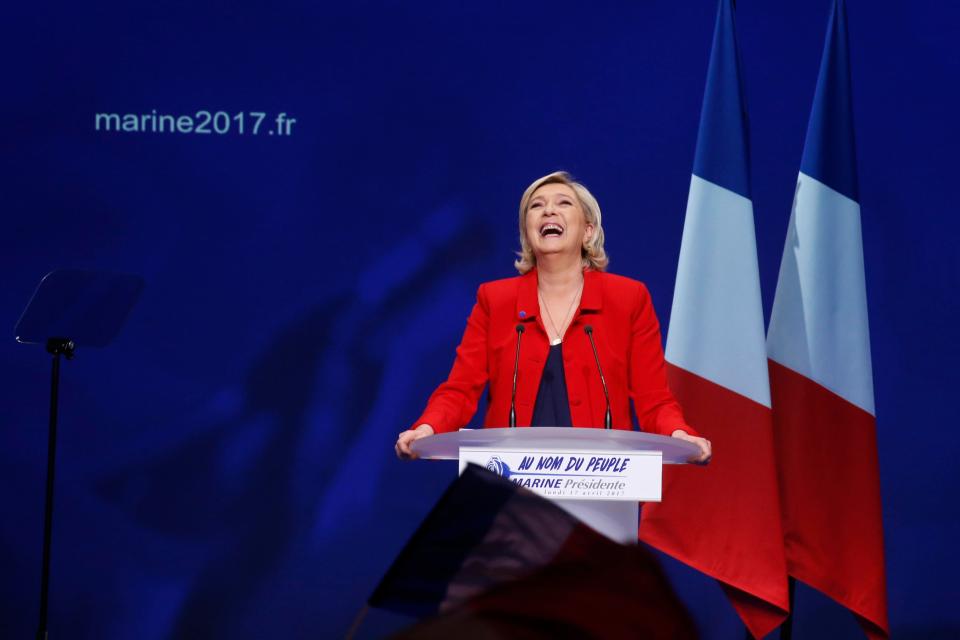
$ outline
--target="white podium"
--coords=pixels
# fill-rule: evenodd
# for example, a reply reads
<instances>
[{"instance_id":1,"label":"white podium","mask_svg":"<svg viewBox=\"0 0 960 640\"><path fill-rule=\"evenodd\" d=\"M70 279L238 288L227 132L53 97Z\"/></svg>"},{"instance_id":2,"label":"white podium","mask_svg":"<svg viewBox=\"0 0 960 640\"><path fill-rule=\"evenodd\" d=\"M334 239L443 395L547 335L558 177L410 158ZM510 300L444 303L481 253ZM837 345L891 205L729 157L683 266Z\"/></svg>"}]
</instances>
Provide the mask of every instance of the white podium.
<instances>
[{"instance_id":1,"label":"white podium","mask_svg":"<svg viewBox=\"0 0 960 640\"><path fill-rule=\"evenodd\" d=\"M618 542L636 543L640 502L657 502L661 500L662 464L682 464L699 452L696 445L676 438L634 431L557 427L468 429L425 437L414 442L411 449L421 458L439 460L459 460L461 473L468 463L478 464L551 500L599 532Z\"/></svg>"}]
</instances>

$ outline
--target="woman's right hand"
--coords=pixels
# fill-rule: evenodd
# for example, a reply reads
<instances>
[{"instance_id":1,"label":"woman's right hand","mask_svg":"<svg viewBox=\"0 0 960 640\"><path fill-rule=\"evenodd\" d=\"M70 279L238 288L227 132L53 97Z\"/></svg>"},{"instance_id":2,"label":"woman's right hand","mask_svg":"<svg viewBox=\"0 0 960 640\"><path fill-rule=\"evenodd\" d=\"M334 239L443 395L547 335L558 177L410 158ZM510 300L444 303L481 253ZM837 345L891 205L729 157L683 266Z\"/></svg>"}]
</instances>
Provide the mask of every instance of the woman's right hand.
<instances>
[{"instance_id":1,"label":"woman's right hand","mask_svg":"<svg viewBox=\"0 0 960 640\"><path fill-rule=\"evenodd\" d=\"M398 457L402 460L410 460L418 457L413 453L410 446L415 440L435 434L432 426L428 424L420 424L414 429L405 431L400 433L395 446L395 450Z\"/></svg>"}]
</instances>

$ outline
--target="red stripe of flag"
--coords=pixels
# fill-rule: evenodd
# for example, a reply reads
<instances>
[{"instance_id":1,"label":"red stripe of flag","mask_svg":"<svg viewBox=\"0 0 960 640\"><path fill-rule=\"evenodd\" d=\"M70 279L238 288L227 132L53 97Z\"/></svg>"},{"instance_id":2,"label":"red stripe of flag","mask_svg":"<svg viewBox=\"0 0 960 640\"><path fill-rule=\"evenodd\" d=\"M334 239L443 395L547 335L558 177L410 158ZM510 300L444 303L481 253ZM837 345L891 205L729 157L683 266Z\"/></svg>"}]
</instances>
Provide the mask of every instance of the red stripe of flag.
<instances>
[{"instance_id":1,"label":"red stripe of flag","mask_svg":"<svg viewBox=\"0 0 960 640\"><path fill-rule=\"evenodd\" d=\"M782 509L789 575L821 591L857 614L868 635L875 638L886 638L887 619L885 589L886 584L880 495L878 491L879 467L875 441L875 417L796 372L770 361L771 390L773 394L775 439L781 476Z\"/></svg>"},{"instance_id":2,"label":"red stripe of flag","mask_svg":"<svg viewBox=\"0 0 960 640\"><path fill-rule=\"evenodd\" d=\"M668 375L671 388L684 408L686 418L710 438L715 452L714 460L705 468L664 467L663 503L643 505L641 539L677 559L720 581L737 612L755 637L763 637L781 623L788 608L779 513L776 500L770 501L770 488L775 486L774 469L770 457L772 449L771 417L769 409L710 381L668 363ZM766 460L768 464L754 464L758 460Z\"/></svg>"}]
</instances>

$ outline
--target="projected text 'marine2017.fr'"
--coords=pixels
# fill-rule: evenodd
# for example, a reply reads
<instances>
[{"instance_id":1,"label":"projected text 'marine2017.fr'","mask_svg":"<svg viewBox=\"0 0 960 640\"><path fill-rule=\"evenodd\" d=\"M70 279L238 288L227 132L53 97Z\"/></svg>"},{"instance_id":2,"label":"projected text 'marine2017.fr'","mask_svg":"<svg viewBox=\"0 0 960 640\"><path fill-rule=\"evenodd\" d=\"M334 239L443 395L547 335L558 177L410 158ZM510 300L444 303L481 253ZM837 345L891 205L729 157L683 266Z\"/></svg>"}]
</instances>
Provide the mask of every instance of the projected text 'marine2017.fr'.
<instances>
[{"instance_id":1,"label":"projected text 'marine2017.fr'","mask_svg":"<svg viewBox=\"0 0 960 640\"><path fill-rule=\"evenodd\" d=\"M192 114L160 114L154 109L147 113L129 113L125 114L102 112L94 114L94 130L100 132L141 133L161 134L234 135L254 136L263 135L287 137L292 135L297 119L284 112L273 114L257 111L229 113L225 111L217 111L199 110Z\"/></svg>"}]
</instances>

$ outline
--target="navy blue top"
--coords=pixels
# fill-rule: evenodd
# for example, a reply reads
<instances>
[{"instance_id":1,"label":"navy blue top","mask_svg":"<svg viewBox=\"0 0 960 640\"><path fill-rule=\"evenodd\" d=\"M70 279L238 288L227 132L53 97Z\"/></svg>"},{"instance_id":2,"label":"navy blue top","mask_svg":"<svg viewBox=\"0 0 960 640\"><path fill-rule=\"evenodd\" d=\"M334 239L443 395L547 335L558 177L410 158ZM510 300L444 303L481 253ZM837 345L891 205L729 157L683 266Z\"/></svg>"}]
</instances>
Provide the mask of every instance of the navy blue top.
<instances>
[{"instance_id":1,"label":"navy blue top","mask_svg":"<svg viewBox=\"0 0 960 640\"><path fill-rule=\"evenodd\" d=\"M542 375L535 403L531 426L561 426L572 427L568 396L565 380L562 352L562 343L550 347L549 354Z\"/></svg>"}]
</instances>

